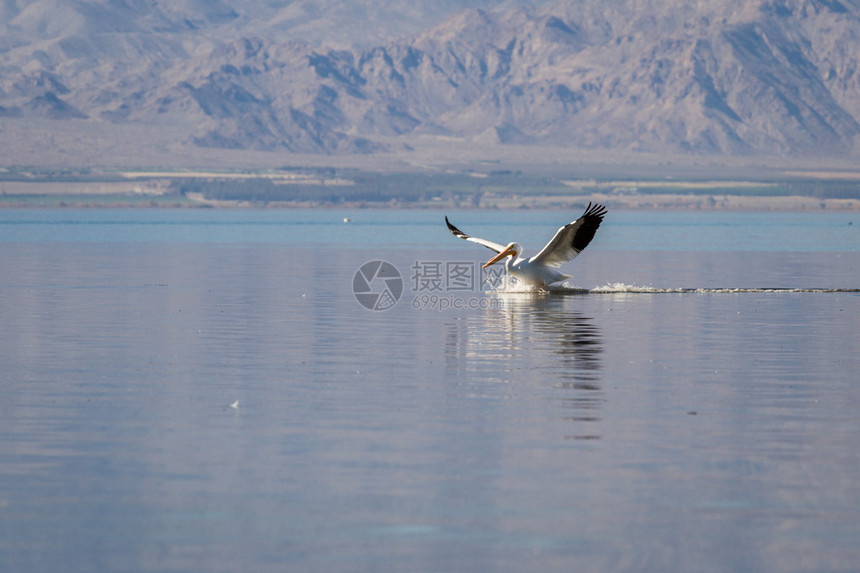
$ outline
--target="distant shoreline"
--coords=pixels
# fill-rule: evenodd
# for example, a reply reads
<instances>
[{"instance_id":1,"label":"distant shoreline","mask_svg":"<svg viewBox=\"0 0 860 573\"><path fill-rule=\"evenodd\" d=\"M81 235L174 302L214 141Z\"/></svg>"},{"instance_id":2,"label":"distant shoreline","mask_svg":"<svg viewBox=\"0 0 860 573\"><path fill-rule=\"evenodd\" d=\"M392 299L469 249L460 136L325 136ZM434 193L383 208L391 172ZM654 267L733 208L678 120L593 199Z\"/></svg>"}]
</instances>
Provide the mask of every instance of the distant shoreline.
<instances>
[{"instance_id":1,"label":"distant shoreline","mask_svg":"<svg viewBox=\"0 0 860 573\"><path fill-rule=\"evenodd\" d=\"M594 194L586 197L533 196L521 198L497 198L478 205L447 201L401 202L394 201L378 202L359 201L342 203L274 201L263 203L238 200L209 200L202 198L177 197L58 195L0 196L0 209L96 209L119 208L186 209L401 209L518 210L526 209L541 210L565 209L576 210L581 209L584 201L593 201L607 205L610 209L623 210L722 211L823 211L860 212L860 199L823 199L799 196L756 197L725 195L672 195L654 194L645 196L620 198Z\"/></svg>"},{"instance_id":2,"label":"distant shoreline","mask_svg":"<svg viewBox=\"0 0 860 573\"><path fill-rule=\"evenodd\" d=\"M376 172L334 168L250 170L100 170L60 171L0 168L0 209L31 208L190 208L297 209L301 208L474 209L580 209L589 201L602 203L613 209L652 210L837 211L860 211L860 174L852 172L785 172L761 178L672 177L668 176L598 178L512 170L425 172Z\"/></svg>"}]
</instances>

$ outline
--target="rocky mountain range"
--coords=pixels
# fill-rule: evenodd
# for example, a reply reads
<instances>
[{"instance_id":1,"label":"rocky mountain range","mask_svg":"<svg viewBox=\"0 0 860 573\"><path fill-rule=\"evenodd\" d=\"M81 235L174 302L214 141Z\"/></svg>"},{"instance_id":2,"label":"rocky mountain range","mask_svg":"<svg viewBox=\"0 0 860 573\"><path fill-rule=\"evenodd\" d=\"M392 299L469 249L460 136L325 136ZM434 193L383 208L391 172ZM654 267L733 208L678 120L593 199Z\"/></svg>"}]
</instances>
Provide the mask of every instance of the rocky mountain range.
<instances>
[{"instance_id":1,"label":"rocky mountain range","mask_svg":"<svg viewBox=\"0 0 860 573\"><path fill-rule=\"evenodd\" d=\"M48 119L80 126L133 124L183 126L188 146L236 149L277 149L327 154L406 152L417 138L455 139L489 147L512 144L677 154L851 157L860 153L860 0L727 0L723 2L668 0L567 0L555 2L465 2L409 3L393 0L373 4L330 0L319 2L160 0L0 0L0 125Z\"/></svg>"}]
</instances>

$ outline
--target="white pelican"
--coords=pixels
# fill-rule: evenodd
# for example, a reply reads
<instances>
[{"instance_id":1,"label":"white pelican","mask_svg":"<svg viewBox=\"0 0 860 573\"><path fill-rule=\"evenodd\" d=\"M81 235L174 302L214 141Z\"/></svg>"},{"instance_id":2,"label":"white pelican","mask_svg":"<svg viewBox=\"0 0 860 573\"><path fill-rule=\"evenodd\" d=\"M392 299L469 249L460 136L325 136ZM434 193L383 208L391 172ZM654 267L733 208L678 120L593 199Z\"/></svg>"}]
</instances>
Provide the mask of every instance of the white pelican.
<instances>
[{"instance_id":1,"label":"white pelican","mask_svg":"<svg viewBox=\"0 0 860 573\"><path fill-rule=\"evenodd\" d=\"M572 277L559 271L559 266L577 256L592 240L607 211L604 205L589 203L582 216L559 229L554 236L538 254L529 258L523 256L523 249L519 243L512 242L505 246L486 240L470 236L462 232L445 218L448 229L457 237L485 246L498 253L481 268L492 265L507 257L505 264L506 271L530 287L544 288L552 284Z\"/></svg>"}]
</instances>

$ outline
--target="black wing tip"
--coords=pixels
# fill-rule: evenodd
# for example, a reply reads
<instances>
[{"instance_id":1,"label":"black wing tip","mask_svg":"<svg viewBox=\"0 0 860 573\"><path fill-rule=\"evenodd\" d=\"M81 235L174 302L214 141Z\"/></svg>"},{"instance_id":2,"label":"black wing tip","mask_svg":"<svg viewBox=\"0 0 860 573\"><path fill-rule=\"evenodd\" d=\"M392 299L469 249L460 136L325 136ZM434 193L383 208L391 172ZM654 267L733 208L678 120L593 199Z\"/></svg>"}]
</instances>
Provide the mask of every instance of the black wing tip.
<instances>
[{"instance_id":1,"label":"black wing tip","mask_svg":"<svg viewBox=\"0 0 860 573\"><path fill-rule=\"evenodd\" d=\"M594 237L608 210L603 204L589 202L582 216L571 224L572 226L578 224L578 228L575 234L572 236L570 246L578 253L582 251L591 241Z\"/></svg>"},{"instance_id":2,"label":"black wing tip","mask_svg":"<svg viewBox=\"0 0 860 573\"><path fill-rule=\"evenodd\" d=\"M459 238L468 238L468 236L451 223L445 215L445 221L448 228L450 232Z\"/></svg>"},{"instance_id":3,"label":"black wing tip","mask_svg":"<svg viewBox=\"0 0 860 573\"><path fill-rule=\"evenodd\" d=\"M584 217L594 217L602 220L605 215L607 214L608 210L606 206L599 203L592 203L590 200L583 214Z\"/></svg>"}]
</instances>

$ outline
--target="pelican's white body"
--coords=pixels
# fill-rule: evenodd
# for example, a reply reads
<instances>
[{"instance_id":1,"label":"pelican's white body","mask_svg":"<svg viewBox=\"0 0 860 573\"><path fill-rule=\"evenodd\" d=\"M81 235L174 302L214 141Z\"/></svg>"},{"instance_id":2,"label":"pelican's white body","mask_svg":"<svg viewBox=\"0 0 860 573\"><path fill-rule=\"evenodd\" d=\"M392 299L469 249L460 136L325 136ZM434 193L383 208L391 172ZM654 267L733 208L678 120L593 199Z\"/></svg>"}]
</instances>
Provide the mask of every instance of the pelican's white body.
<instances>
[{"instance_id":1,"label":"pelican's white body","mask_svg":"<svg viewBox=\"0 0 860 573\"><path fill-rule=\"evenodd\" d=\"M530 287L543 288L551 284L571 278L570 276L559 271L558 268L534 261L534 257L527 258L519 256L515 257L511 256L505 260L505 268L509 274L513 276L519 281ZM514 248L517 253L522 253L522 247L515 243Z\"/></svg>"}]
</instances>

